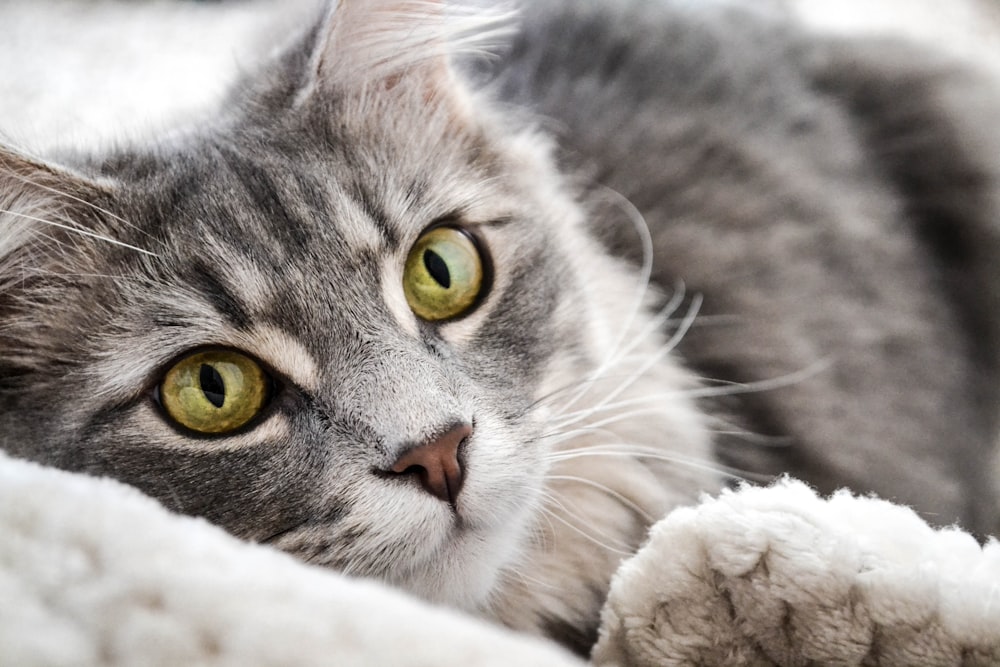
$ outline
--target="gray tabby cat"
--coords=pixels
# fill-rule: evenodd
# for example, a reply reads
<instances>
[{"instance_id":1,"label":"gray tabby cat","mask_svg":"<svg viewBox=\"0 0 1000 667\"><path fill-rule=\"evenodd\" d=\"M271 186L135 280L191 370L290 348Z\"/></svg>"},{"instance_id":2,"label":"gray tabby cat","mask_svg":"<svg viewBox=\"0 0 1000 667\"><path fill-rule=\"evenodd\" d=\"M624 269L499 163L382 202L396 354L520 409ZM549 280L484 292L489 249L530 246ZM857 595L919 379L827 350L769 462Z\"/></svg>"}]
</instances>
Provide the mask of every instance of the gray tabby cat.
<instances>
[{"instance_id":1,"label":"gray tabby cat","mask_svg":"<svg viewBox=\"0 0 1000 667\"><path fill-rule=\"evenodd\" d=\"M958 521L982 534L998 529L996 443L1000 380L1000 187L992 106L977 79L901 47L810 39L778 16L729 3L554 1L528 3L518 31L504 34L502 15L414 0L357 0L334 5L266 68L246 78L214 119L147 145L45 161L6 147L0 154L0 447L19 457L126 481L178 511L204 517L243 538L273 545L313 563L386 582L588 651L611 574L657 517L722 485L733 468L761 480L787 470L827 491L844 484L914 505L934 523ZM478 44L503 36L497 59L477 57Z\"/></svg>"}]
</instances>

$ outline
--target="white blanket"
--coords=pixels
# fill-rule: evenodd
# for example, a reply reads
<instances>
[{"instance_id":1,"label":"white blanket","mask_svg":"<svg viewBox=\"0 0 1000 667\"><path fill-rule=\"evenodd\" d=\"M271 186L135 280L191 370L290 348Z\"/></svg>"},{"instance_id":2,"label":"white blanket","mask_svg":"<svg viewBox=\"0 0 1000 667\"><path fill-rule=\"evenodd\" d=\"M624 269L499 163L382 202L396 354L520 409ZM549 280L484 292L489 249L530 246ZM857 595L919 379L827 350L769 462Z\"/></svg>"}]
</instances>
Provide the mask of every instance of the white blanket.
<instances>
[{"instance_id":1,"label":"white blanket","mask_svg":"<svg viewBox=\"0 0 1000 667\"><path fill-rule=\"evenodd\" d=\"M351 580L296 561L269 548L242 543L202 521L173 515L136 491L115 482L69 474L0 456L0 665L338 665L466 667L506 665L557 667L582 664L556 647L408 597L374 583ZM908 509L843 493L825 502L800 483L787 481L769 488L747 487L672 513L654 528L648 545L622 566L612 588L594 661L597 665L1000 665L1000 544L992 540L985 548L957 529L934 531Z\"/></svg>"},{"instance_id":2,"label":"white blanket","mask_svg":"<svg viewBox=\"0 0 1000 667\"><path fill-rule=\"evenodd\" d=\"M824 501L802 483L787 480L768 488L747 487L675 512L655 526L644 549L620 568L604 611L602 637L595 654L597 664L663 667L677 665L860 665L902 666L1000 665L1000 543L992 539L984 548L960 529L933 530L911 510L876 498L860 498L843 491Z\"/></svg>"},{"instance_id":3,"label":"white blanket","mask_svg":"<svg viewBox=\"0 0 1000 667\"><path fill-rule=\"evenodd\" d=\"M509 666L566 667L580 664L555 647L418 601L373 583L346 579L330 571L310 567L269 548L243 543L201 520L173 515L138 492L111 480L87 478L12 460L0 454L0 665L5 667L127 665L176 667L192 665L259 666Z\"/></svg>"}]
</instances>

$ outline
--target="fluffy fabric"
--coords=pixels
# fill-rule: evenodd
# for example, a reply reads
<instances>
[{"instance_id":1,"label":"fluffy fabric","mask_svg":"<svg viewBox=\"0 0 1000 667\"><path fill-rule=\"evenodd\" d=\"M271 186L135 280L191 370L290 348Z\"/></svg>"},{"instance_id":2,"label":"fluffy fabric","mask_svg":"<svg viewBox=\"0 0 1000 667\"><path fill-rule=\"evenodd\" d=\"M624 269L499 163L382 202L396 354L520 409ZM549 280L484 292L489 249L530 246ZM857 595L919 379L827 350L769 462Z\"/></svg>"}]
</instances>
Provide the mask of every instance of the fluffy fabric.
<instances>
[{"instance_id":1,"label":"fluffy fabric","mask_svg":"<svg viewBox=\"0 0 1000 667\"><path fill-rule=\"evenodd\" d=\"M960 529L933 530L910 509L877 499L857 497L843 491L824 501L802 483L787 480L768 488L748 487L673 513L656 525L645 548L619 569L604 611L602 637L595 653L596 663L607 666L742 665L868 665L891 666L1000 665L1000 544L992 539L984 548Z\"/></svg>"},{"instance_id":2,"label":"fluffy fabric","mask_svg":"<svg viewBox=\"0 0 1000 667\"><path fill-rule=\"evenodd\" d=\"M116 482L74 475L0 456L0 663L12 665L432 665L436 667L506 665L570 666L583 664L552 646L416 600L373 583L351 580L300 563L271 549L239 542L203 521L172 515L151 500ZM747 487L672 513L655 527L645 548L621 567L612 588L594 661L598 665L1000 665L1000 542L981 546L959 529L933 531L910 510L879 500L841 493L823 501L802 483L787 481L768 488Z\"/></svg>"},{"instance_id":3,"label":"fluffy fabric","mask_svg":"<svg viewBox=\"0 0 1000 667\"><path fill-rule=\"evenodd\" d=\"M201 520L172 515L150 499L115 481L73 475L0 456L0 658L0 665L16 667L121 665L306 666L312 665L369 666L531 665L541 667L567 667L581 664L556 647L447 610L436 608L374 583L346 579L330 571L307 566L273 549L242 543Z\"/></svg>"}]
</instances>

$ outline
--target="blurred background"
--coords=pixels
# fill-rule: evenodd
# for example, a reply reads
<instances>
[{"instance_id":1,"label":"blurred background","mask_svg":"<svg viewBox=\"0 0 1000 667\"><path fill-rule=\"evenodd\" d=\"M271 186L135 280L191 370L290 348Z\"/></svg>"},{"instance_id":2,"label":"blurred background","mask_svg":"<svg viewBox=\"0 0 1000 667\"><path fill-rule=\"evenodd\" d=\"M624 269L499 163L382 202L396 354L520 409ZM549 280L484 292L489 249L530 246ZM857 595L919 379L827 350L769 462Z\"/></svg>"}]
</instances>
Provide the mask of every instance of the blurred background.
<instances>
[{"instance_id":1,"label":"blurred background","mask_svg":"<svg viewBox=\"0 0 1000 667\"><path fill-rule=\"evenodd\" d=\"M283 43L293 32L307 25L320 0L221 0L209 3L190 0L1 0L0 13L0 134L6 142L43 154L58 146L126 139L150 133L166 133L175 122L204 113L225 94L226 84ZM667 1L748 3L787 10L818 32L844 34L877 34L903 37L923 42L995 74L1000 80L1000 0L663 0Z\"/></svg>"}]
</instances>

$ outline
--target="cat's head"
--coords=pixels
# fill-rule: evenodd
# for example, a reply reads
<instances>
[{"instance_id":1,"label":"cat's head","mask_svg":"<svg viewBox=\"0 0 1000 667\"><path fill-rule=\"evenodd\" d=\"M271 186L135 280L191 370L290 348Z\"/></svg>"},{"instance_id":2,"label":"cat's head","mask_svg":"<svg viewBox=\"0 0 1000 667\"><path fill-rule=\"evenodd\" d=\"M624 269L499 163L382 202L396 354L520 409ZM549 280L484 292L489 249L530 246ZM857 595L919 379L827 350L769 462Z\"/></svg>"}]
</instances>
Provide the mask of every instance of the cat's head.
<instances>
[{"instance_id":1,"label":"cat's head","mask_svg":"<svg viewBox=\"0 0 1000 667\"><path fill-rule=\"evenodd\" d=\"M310 561L397 583L427 597L470 607L482 603L501 568L515 562L536 528L549 461L546 439L551 392L577 391L632 322L635 288L622 266L605 256L582 230L582 213L553 167L546 142L528 128L506 122L455 79L448 50L471 27L428 1L367 1L336 4L312 31L268 69L248 81L214 122L151 145L53 165L4 148L0 156L0 445L18 455L127 481L181 512L201 515L248 539L272 543Z\"/></svg>"}]
</instances>

